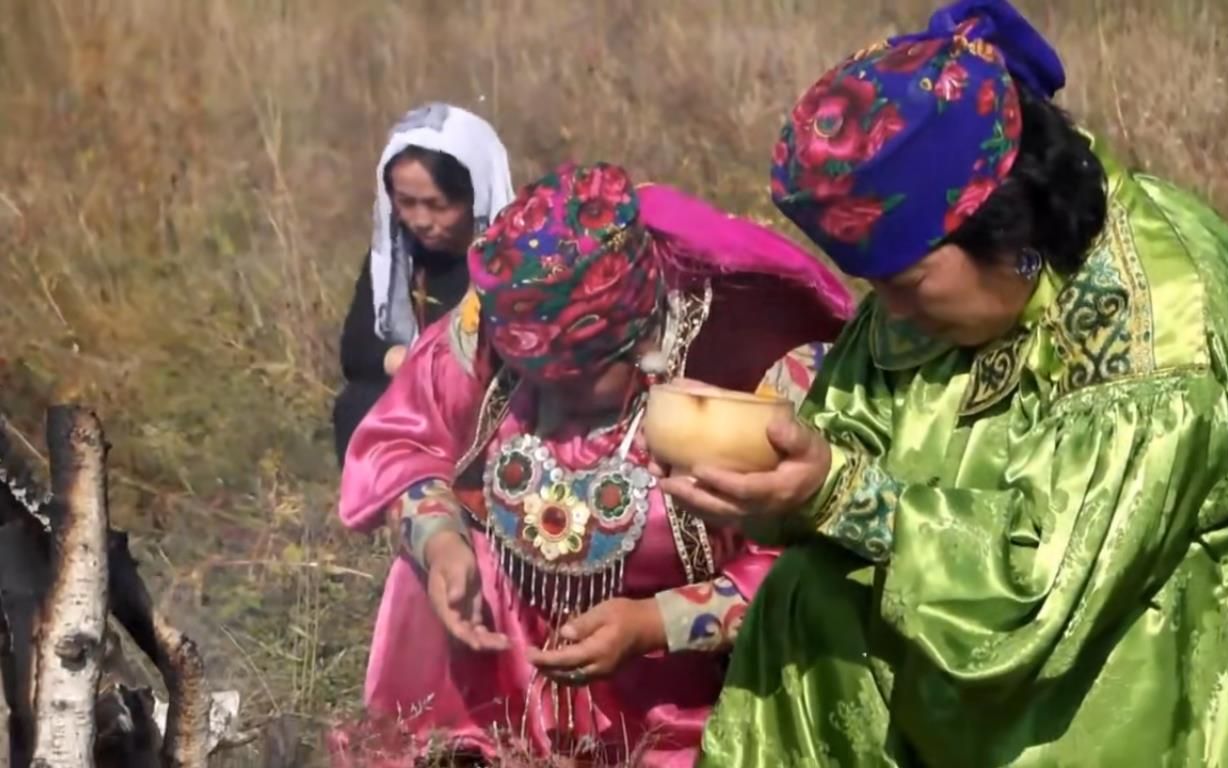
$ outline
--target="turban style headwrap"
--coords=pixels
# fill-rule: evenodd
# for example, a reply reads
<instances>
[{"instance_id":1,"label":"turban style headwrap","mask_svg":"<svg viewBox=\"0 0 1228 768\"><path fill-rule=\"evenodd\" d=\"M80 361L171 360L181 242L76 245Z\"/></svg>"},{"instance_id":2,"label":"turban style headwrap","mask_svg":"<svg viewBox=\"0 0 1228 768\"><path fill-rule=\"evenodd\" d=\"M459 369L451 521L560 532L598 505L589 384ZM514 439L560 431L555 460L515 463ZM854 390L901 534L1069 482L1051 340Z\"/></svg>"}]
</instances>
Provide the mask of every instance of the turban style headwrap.
<instances>
[{"instance_id":1,"label":"turban style headwrap","mask_svg":"<svg viewBox=\"0 0 1228 768\"><path fill-rule=\"evenodd\" d=\"M591 375L630 351L663 318L666 292L695 278L726 277L743 283L755 274L769 277L777 286L794 286L795 307L778 309L774 322L739 321L748 332L756 329L761 347L783 354L772 342L775 336L798 343L832 336L852 307L847 293L827 270L797 245L759 225L727 215L666 185L634 186L624 168L604 163L562 166L521 190L469 252L470 275L480 300L482 333L499 359L516 371L534 380L551 381Z\"/></svg>"},{"instance_id":2,"label":"turban style headwrap","mask_svg":"<svg viewBox=\"0 0 1228 768\"><path fill-rule=\"evenodd\" d=\"M1060 59L1048 43L1006 0L960 0L935 12L925 32L892 38L857 53L828 72L802 96L786 122L773 155L771 186L774 203L848 274L869 279L888 277L910 268L960 226L1007 178L1019 150L1022 128L1018 88L1025 87L1038 97L1050 99L1066 82Z\"/></svg>"},{"instance_id":3,"label":"turban style headwrap","mask_svg":"<svg viewBox=\"0 0 1228 768\"><path fill-rule=\"evenodd\" d=\"M651 324L665 291L659 263L651 257L647 234L641 225L639 197L626 172L617 166L598 164L589 167L563 166L523 190L470 251L470 272L480 300L481 314L492 347L504 362L533 379L555 380L593 372L628 351Z\"/></svg>"}]
</instances>

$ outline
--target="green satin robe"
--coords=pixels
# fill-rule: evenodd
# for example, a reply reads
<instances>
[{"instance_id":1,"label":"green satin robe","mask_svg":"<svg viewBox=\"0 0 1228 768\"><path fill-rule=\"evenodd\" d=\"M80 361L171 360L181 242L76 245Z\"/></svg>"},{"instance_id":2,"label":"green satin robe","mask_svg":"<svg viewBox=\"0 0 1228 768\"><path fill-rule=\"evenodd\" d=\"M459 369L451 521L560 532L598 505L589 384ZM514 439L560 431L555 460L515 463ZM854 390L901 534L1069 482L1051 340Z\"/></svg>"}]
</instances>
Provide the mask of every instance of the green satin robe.
<instances>
[{"instance_id":1,"label":"green satin robe","mask_svg":"<svg viewBox=\"0 0 1228 768\"><path fill-rule=\"evenodd\" d=\"M1228 224L1197 199L1155 178L1124 172L1105 157L1111 186L1108 224L1080 272L1064 280L1046 273L1015 331L980 350L953 349L930 341L884 316L872 295L832 350L802 412L835 445L833 471L812 507L759 536L793 543L763 583L740 631L725 690L706 730L701 767L812 766L1228 766Z\"/></svg>"}]
</instances>

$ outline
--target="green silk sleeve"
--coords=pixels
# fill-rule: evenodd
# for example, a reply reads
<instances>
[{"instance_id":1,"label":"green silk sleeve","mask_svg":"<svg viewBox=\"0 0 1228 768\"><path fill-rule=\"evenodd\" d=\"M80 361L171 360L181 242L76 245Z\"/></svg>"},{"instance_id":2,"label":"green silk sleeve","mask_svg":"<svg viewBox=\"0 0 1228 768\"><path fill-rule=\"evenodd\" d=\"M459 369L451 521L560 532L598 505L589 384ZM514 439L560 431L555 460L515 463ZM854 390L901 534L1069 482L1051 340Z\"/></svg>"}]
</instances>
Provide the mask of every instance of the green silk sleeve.
<instances>
[{"instance_id":1,"label":"green silk sleeve","mask_svg":"<svg viewBox=\"0 0 1228 768\"><path fill-rule=\"evenodd\" d=\"M883 562L882 615L914 649L957 684L1007 686L1031 676L1054 677L1071 668L1082 649L1160 585L1185 553L1204 504L1217 480L1204 457L1226 449L1220 386L1207 371L1187 375L1103 385L1064 398L1012 447L997 489L946 488L927 483L903 483L885 472L872 454L850 454L820 514L819 531L855 551ZM871 533L879 539L867 548Z\"/></svg>"},{"instance_id":2,"label":"green silk sleeve","mask_svg":"<svg viewBox=\"0 0 1228 768\"><path fill-rule=\"evenodd\" d=\"M831 347L809 392L798 408L798 420L808 427L818 429L833 447L832 466L822 487L798 514L773 519L753 519L744 526L749 538L765 546L782 546L801 542L814 535L816 517L829 506L831 497L838 492L845 477L849 459L864 456L877 457L885 455L889 447L890 412L892 407L890 387L885 374L874 367L869 357L866 337L869 331L872 301L862 303L858 314L846 329L840 341Z\"/></svg>"}]
</instances>

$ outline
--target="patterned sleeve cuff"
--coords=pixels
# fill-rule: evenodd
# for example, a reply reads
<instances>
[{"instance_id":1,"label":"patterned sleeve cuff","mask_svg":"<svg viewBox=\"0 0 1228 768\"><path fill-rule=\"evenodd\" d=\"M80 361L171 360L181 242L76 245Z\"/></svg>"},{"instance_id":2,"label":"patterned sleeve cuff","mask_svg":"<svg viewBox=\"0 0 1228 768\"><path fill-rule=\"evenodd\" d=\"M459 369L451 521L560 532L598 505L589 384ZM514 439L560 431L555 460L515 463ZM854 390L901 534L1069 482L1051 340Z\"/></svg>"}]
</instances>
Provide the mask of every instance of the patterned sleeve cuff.
<instances>
[{"instance_id":1,"label":"patterned sleeve cuff","mask_svg":"<svg viewBox=\"0 0 1228 768\"><path fill-rule=\"evenodd\" d=\"M793 514L777 516L752 516L743 523L743 531L749 539L762 546L775 547L784 547L811 540L819 528L817 521L822 521L828 513L829 502L842 477L848 454L833 444L831 450L831 462L826 479L818 492Z\"/></svg>"},{"instance_id":2,"label":"patterned sleeve cuff","mask_svg":"<svg viewBox=\"0 0 1228 768\"><path fill-rule=\"evenodd\" d=\"M862 452L850 452L832 445L832 468L829 479L816 501L814 518L818 532L834 540L853 552L873 562L882 563L890 559L893 545L893 523L901 486L899 482L883 471L875 460Z\"/></svg>"},{"instance_id":3,"label":"patterned sleeve cuff","mask_svg":"<svg viewBox=\"0 0 1228 768\"><path fill-rule=\"evenodd\" d=\"M719 577L711 581L689 585L657 593L655 599L662 618L669 652L674 653L687 651L720 652L731 648L747 608L747 601L728 578Z\"/></svg>"},{"instance_id":4,"label":"patterned sleeve cuff","mask_svg":"<svg viewBox=\"0 0 1228 768\"><path fill-rule=\"evenodd\" d=\"M438 478L431 478L412 485L397 501L402 547L419 567L426 569L425 551L426 543L437 533L444 531L456 532L468 540L468 530L464 522L462 506L453 494L447 482Z\"/></svg>"}]
</instances>

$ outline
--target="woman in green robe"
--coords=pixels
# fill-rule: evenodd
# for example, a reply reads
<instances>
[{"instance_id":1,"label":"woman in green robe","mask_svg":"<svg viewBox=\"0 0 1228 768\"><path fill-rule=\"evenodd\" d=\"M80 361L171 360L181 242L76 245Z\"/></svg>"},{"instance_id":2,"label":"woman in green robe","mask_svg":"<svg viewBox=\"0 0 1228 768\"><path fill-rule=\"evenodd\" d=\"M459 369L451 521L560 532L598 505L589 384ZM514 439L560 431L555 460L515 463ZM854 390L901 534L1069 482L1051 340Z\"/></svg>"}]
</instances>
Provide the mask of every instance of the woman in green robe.
<instances>
[{"instance_id":1,"label":"woman in green robe","mask_svg":"<svg viewBox=\"0 0 1228 768\"><path fill-rule=\"evenodd\" d=\"M1003 0L965 0L936 13L927 31L874 46L842 62L806 93L790 115L774 155L773 198L847 273L867 279L874 289L828 357L797 423L774 425L770 434L784 458L773 472L743 475L702 467L662 485L681 503L710 521L740 525L766 543L790 543L761 588L740 630L725 690L706 730L701 767L859 766L1228 766L1228 224L1197 198L1159 179L1123 169L1050 101L1065 81L1059 59L1036 31Z\"/></svg>"}]
</instances>

